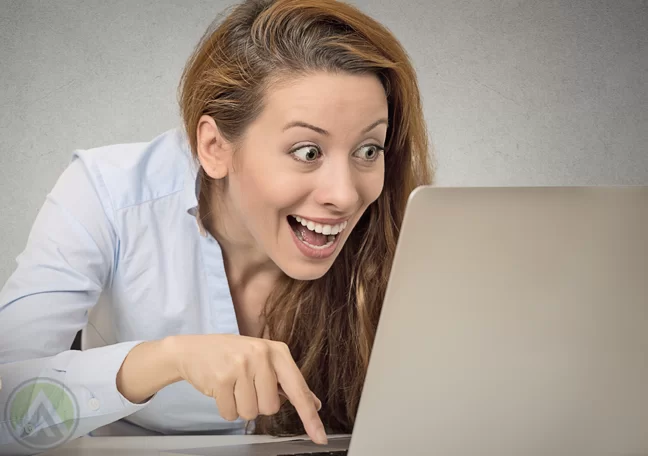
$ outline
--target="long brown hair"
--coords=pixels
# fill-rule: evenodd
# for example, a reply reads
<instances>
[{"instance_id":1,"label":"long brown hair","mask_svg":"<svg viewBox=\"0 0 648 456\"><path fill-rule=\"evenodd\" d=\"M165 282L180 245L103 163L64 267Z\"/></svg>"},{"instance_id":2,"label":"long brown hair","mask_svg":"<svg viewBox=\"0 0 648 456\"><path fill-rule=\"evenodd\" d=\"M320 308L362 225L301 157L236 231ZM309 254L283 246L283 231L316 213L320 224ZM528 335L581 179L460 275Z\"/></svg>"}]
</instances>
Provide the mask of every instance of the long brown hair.
<instances>
[{"instance_id":1,"label":"long brown hair","mask_svg":"<svg viewBox=\"0 0 648 456\"><path fill-rule=\"evenodd\" d=\"M408 195L416 186L432 183L433 169L429 155L429 146L415 71L404 49L389 30L351 5L334 0L248 0L236 6L221 22L218 17L202 37L183 72L179 88L179 100L185 129L195 158L198 120L203 115L212 116L226 140L236 142L263 109L264 94L275 82L318 71L345 72L356 74L374 74L380 79L387 93L389 120L385 157L385 183L383 193L367 210L354 229L332 267L322 278L311 281L298 281L285 276L275 287L266 301L264 317L268 337L286 343L308 384L324 405L319 414L329 432L350 432L353 426ZM301 434L304 429L292 405L286 402L275 416L256 418L256 432L278 435ZM202 172L199 213L209 213L209 196L214 182Z\"/></svg>"}]
</instances>

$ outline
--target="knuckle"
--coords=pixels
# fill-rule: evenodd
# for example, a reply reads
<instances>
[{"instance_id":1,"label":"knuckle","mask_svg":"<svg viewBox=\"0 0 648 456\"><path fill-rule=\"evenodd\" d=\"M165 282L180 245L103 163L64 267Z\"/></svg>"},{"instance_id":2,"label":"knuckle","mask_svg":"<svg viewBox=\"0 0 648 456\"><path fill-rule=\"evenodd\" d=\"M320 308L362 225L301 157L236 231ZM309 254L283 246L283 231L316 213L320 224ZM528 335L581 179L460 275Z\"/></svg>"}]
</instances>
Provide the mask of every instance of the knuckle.
<instances>
[{"instance_id":1,"label":"knuckle","mask_svg":"<svg viewBox=\"0 0 648 456\"><path fill-rule=\"evenodd\" d=\"M257 356L266 357L270 354L270 349L268 345L265 341L261 340L257 342L253 343L252 348L253 353Z\"/></svg>"},{"instance_id":2,"label":"knuckle","mask_svg":"<svg viewBox=\"0 0 648 456\"><path fill-rule=\"evenodd\" d=\"M248 359L245 355L241 354L237 354L233 356L232 355L231 363L234 368L237 372L247 372L249 365Z\"/></svg>"},{"instance_id":3,"label":"knuckle","mask_svg":"<svg viewBox=\"0 0 648 456\"><path fill-rule=\"evenodd\" d=\"M290 355L290 349L286 343L282 341L276 341L275 343L274 341L274 346L277 351L285 355Z\"/></svg>"}]
</instances>

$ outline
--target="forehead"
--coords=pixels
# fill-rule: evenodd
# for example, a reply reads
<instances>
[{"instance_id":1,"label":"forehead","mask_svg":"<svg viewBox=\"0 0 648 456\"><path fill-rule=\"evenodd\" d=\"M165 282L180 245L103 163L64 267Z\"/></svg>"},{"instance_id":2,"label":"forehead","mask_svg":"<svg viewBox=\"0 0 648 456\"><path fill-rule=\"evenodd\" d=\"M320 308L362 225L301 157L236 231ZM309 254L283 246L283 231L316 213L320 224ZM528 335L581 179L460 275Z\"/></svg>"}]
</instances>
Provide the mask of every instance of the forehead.
<instances>
[{"instance_id":1,"label":"forehead","mask_svg":"<svg viewBox=\"0 0 648 456\"><path fill-rule=\"evenodd\" d=\"M319 72L287 81L269 88L264 98L264 109L258 120L268 126L281 127L287 123L294 121L302 121L314 124L333 133L358 130L365 128L371 122L381 117L387 117L388 105L384 89L377 76L370 74L329 73Z\"/></svg>"}]
</instances>

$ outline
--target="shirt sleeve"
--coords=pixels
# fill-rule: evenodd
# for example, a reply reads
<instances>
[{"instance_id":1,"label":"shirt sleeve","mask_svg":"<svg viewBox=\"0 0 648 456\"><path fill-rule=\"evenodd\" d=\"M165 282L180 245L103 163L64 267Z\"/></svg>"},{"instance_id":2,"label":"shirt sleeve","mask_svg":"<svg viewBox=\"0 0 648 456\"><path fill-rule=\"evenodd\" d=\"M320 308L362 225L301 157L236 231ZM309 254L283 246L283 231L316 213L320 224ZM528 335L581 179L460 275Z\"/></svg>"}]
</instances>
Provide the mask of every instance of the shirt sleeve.
<instances>
[{"instance_id":1,"label":"shirt sleeve","mask_svg":"<svg viewBox=\"0 0 648 456\"><path fill-rule=\"evenodd\" d=\"M28 237L26 248L17 258L17 267L0 292L0 377L2 381L0 392L0 454L34 454L47 450L30 444L30 436L20 441L26 430L34 437L39 430L46 431L50 427L49 435L56 435L54 427L65 423L68 440L84 435L97 428L132 414L148 404L133 404L120 394L116 386L116 375L129 351L141 341L130 341L84 351L69 350L75 334L86 325L89 311L96 303L102 290L111 284L118 259L119 243L110 196L98 171L75 154L71 162L60 177L38 213ZM40 407L37 391L46 391L38 386L46 383L59 385L59 393L63 391L69 400L53 400L50 393L47 408ZM26 396L26 385L32 385L31 393ZM56 414L57 405L68 407Z\"/></svg>"}]
</instances>

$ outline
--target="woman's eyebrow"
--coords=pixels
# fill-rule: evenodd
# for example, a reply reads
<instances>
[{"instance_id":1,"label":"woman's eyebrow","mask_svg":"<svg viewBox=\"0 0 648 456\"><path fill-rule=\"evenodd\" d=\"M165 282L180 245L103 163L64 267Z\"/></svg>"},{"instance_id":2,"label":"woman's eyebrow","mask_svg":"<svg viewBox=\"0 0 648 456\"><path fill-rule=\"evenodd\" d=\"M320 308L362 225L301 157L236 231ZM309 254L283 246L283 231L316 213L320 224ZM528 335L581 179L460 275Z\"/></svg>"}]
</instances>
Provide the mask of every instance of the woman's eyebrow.
<instances>
[{"instance_id":1,"label":"woman's eyebrow","mask_svg":"<svg viewBox=\"0 0 648 456\"><path fill-rule=\"evenodd\" d=\"M294 121L289 123L285 125L282 131L285 131L291 128L298 127L307 128L312 130L318 133L326 136L330 136L330 132L326 130L308 123L301 121ZM388 118L383 118L374 122L370 125L362 130L362 134L367 133L377 127L378 125L383 124L388 125Z\"/></svg>"}]
</instances>

